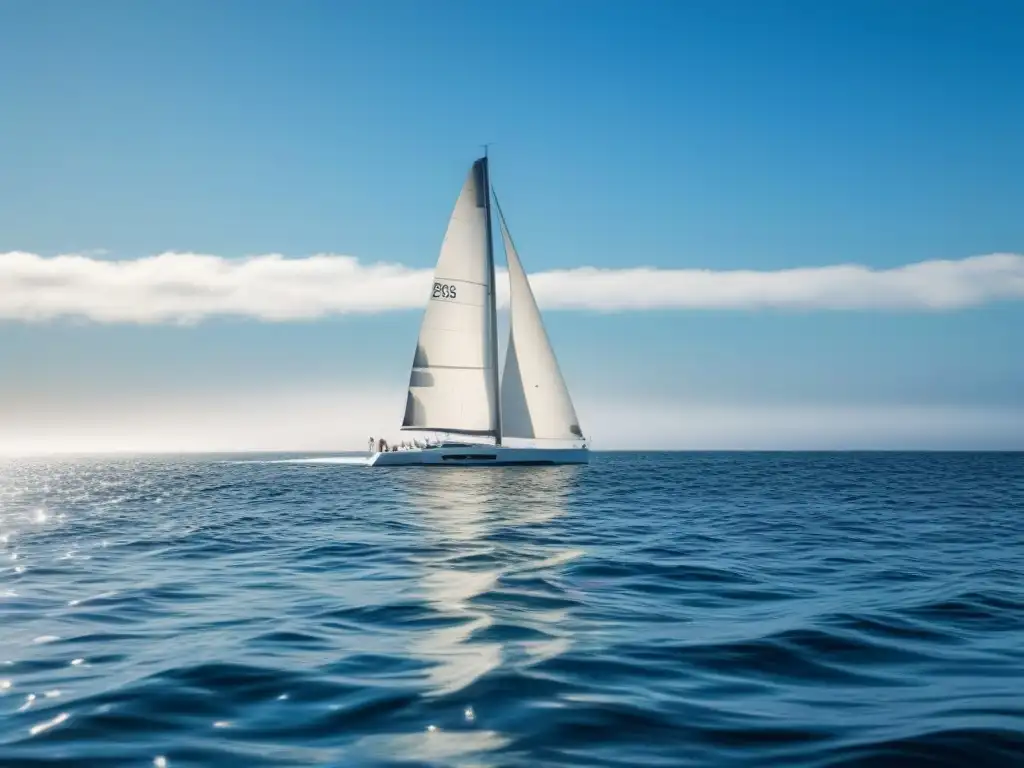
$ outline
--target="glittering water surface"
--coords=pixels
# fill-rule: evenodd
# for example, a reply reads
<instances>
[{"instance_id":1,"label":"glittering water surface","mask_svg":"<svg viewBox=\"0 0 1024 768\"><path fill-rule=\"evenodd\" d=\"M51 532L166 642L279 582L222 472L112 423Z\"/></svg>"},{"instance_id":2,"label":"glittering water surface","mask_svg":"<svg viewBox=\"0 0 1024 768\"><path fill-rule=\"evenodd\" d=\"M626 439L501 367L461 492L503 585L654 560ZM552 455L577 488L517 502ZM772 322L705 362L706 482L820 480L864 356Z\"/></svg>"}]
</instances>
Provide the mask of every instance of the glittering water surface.
<instances>
[{"instance_id":1,"label":"glittering water surface","mask_svg":"<svg viewBox=\"0 0 1024 768\"><path fill-rule=\"evenodd\" d=\"M442 765L447 766L1024 765L1024 454L598 454L588 468L380 469L311 462L225 461L225 457L8 461L0 465L0 765Z\"/></svg>"}]
</instances>

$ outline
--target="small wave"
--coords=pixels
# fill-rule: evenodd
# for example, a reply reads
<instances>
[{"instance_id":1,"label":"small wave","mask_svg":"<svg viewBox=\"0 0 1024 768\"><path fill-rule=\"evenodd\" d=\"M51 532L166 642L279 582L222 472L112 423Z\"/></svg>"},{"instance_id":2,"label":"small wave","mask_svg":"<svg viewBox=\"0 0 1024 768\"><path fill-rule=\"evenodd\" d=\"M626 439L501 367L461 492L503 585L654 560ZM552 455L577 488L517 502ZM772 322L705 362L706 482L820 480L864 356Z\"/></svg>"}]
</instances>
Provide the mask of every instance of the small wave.
<instances>
[{"instance_id":1,"label":"small wave","mask_svg":"<svg viewBox=\"0 0 1024 768\"><path fill-rule=\"evenodd\" d=\"M872 742L841 750L837 758L828 763L836 768L852 768L859 766L947 765L952 766L972 765L999 766L1019 765L1024 752L1024 735L1019 731L1006 729L1005 728L952 728L923 733L906 738Z\"/></svg>"},{"instance_id":2,"label":"small wave","mask_svg":"<svg viewBox=\"0 0 1024 768\"><path fill-rule=\"evenodd\" d=\"M509 473L379 473L331 468L366 465L367 455L344 451L26 464L0 475L0 765L37 765L71 756L82 765L479 765L576 767L751 766L1024 765L1024 582L1018 577L1024 556L1024 454L975 458L965 455L601 454L599 473L556 468ZM52 524L30 523L43 506Z\"/></svg>"}]
</instances>

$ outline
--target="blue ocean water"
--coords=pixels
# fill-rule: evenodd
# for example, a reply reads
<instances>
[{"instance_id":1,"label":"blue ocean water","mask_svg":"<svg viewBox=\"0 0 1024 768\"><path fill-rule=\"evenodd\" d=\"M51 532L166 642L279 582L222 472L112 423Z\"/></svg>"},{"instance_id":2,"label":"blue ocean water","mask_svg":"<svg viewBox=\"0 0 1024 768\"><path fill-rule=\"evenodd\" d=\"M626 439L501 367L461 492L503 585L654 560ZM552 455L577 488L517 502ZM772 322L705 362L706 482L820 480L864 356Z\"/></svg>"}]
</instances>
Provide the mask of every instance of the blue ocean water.
<instances>
[{"instance_id":1,"label":"blue ocean water","mask_svg":"<svg viewBox=\"0 0 1024 768\"><path fill-rule=\"evenodd\" d=\"M0 765L169 766L801 766L1024 765L1024 454L598 453L589 467L378 469L308 461L233 460L229 457L29 459L0 462Z\"/></svg>"}]
</instances>

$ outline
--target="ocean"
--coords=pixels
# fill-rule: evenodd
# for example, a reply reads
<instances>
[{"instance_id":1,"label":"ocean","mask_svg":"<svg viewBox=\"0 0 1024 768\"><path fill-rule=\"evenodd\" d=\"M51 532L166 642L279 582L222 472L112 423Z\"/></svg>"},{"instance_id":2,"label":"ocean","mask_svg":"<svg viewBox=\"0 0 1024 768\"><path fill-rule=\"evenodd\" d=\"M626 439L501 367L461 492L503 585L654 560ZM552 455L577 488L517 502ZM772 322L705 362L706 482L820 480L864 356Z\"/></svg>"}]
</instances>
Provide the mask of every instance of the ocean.
<instances>
[{"instance_id":1,"label":"ocean","mask_svg":"<svg viewBox=\"0 0 1024 768\"><path fill-rule=\"evenodd\" d=\"M291 457L216 456L29 459L0 461L0 766L696 766L1024 766L1024 453L723 453L597 453L586 467L374 469Z\"/></svg>"}]
</instances>

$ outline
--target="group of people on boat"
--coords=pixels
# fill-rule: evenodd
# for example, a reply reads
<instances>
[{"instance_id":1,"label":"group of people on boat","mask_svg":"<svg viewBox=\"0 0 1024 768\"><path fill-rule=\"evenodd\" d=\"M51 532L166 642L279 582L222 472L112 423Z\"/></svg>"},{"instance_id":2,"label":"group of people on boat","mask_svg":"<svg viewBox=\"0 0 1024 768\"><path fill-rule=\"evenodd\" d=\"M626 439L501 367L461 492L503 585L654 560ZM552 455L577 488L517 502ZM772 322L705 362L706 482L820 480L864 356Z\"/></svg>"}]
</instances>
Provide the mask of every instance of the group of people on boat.
<instances>
[{"instance_id":1,"label":"group of people on boat","mask_svg":"<svg viewBox=\"0 0 1024 768\"><path fill-rule=\"evenodd\" d=\"M403 441L394 445L389 445L385 438L382 437L376 440L371 436L368 441L368 449L370 453L378 452L382 453L387 452L395 452L404 450L423 449L431 447L432 443L427 440L419 440Z\"/></svg>"}]
</instances>

